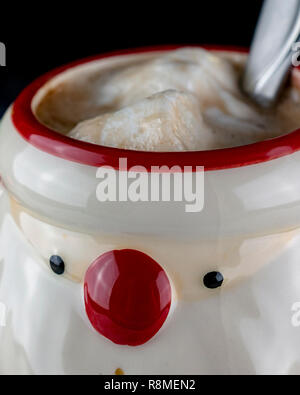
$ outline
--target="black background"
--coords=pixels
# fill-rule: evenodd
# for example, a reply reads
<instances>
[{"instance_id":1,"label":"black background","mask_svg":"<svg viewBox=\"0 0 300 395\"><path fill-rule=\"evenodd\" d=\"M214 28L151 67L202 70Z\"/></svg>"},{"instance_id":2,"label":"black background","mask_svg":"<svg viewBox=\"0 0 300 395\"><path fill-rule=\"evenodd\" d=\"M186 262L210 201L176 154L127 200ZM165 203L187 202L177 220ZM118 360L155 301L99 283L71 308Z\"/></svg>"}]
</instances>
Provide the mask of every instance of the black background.
<instances>
[{"instance_id":1,"label":"black background","mask_svg":"<svg viewBox=\"0 0 300 395\"><path fill-rule=\"evenodd\" d=\"M0 4L0 41L6 45L7 59L7 67L0 67L0 114L14 99L20 90L34 78L54 67L76 59L111 50L158 44L187 44L192 43L246 46L250 45L256 23L263 0L224 1L198 0L197 2L185 1L171 3L166 1L156 2L98 3L83 1L79 3L59 2L60 3L37 2L34 8L29 9L29 4L21 8L17 2L11 7Z\"/></svg>"}]
</instances>

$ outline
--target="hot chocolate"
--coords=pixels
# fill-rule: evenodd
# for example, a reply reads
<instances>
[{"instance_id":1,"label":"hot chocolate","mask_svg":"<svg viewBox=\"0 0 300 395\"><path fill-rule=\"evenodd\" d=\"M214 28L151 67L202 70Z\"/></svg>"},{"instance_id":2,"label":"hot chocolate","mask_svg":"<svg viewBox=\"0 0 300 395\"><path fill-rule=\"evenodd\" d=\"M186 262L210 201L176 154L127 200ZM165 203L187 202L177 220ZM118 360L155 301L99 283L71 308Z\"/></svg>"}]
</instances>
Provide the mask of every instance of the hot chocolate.
<instances>
[{"instance_id":1,"label":"hot chocolate","mask_svg":"<svg viewBox=\"0 0 300 395\"><path fill-rule=\"evenodd\" d=\"M297 86L298 71L294 71L293 84L287 87L278 105L270 110L264 110L251 103L240 90L239 83L247 55L235 53L213 52L204 49L187 47L179 50L152 54L140 54L112 58L77 67L48 82L38 94L34 103L34 109L37 117L41 122L54 129L73 138L100 145L144 151L192 151L239 146L275 137L298 128L300 124L300 91Z\"/></svg>"}]
</instances>

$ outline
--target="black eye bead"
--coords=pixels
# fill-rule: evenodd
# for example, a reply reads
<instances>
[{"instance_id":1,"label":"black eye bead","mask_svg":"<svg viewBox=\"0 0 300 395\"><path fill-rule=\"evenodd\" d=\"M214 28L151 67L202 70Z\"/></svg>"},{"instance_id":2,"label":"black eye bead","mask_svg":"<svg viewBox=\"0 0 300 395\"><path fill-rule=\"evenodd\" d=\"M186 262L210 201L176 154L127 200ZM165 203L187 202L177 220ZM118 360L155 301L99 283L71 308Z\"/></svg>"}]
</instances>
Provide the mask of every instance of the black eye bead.
<instances>
[{"instance_id":1,"label":"black eye bead","mask_svg":"<svg viewBox=\"0 0 300 395\"><path fill-rule=\"evenodd\" d=\"M222 274L219 272L210 272L205 275L203 279L203 282L206 287L211 289L215 289L221 286L223 282L224 279Z\"/></svg>"},{"instance_id":2,"label":"black eye bead","mask_svg":"<svg viewBox=\"0 0 300 395\"><path fill-rule=\"evenodd\" d=\"M51 255L49 262L50 262L50 266L54 273L58 274L59 275L63 274L65 269L65 265L64 262L60 256L54 255L52 257Z\"/></svg>"}]
</instances>

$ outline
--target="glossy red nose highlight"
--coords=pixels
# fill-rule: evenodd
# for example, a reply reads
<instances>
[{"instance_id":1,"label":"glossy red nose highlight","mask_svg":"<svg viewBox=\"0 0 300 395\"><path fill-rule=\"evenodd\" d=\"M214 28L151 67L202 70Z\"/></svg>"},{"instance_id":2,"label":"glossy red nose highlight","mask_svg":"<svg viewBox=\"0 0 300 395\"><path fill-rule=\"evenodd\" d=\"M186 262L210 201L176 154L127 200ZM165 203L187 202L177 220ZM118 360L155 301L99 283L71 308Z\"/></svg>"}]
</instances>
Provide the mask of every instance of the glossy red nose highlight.
<instances>
[{"instance_id":1,"label":"glossy red nose highlight","mask_svg":"<svg viewBox=\"0 0 300 395\"><path fill-rule=\"evenodd\" d=\"M117 344L135 346L143 344L153 337L161 327L166 319L171 305L171 287L167 275L159 264L147 255L139 251L126 249L107 252L94 261L87 271L85 276L84 289L86 312L94 328L101 334Z\"/></svg>"}]
</instances>

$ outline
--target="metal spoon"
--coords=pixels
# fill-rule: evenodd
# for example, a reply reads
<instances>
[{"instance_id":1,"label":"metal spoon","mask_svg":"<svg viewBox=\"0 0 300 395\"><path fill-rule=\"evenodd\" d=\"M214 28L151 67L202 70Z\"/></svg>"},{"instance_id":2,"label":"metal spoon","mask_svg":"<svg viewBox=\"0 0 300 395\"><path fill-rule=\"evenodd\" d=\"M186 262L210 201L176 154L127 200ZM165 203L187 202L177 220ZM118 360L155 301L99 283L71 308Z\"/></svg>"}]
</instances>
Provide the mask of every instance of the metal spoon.
<instances>
[{"instance_id":1,"label":"metal spoon","mask_svg":"<svg viewBox=\"0 0 300 395\"><path fill-rule=\"evenodd\" d=\"M254 37L244 76L242 82L242 88L255 102L264 107L270 107L275 103L288 77L292 63L293 53L293 46L300 38L300 0L265 0L258 23Z\"/></svg>"}]
</instances>

